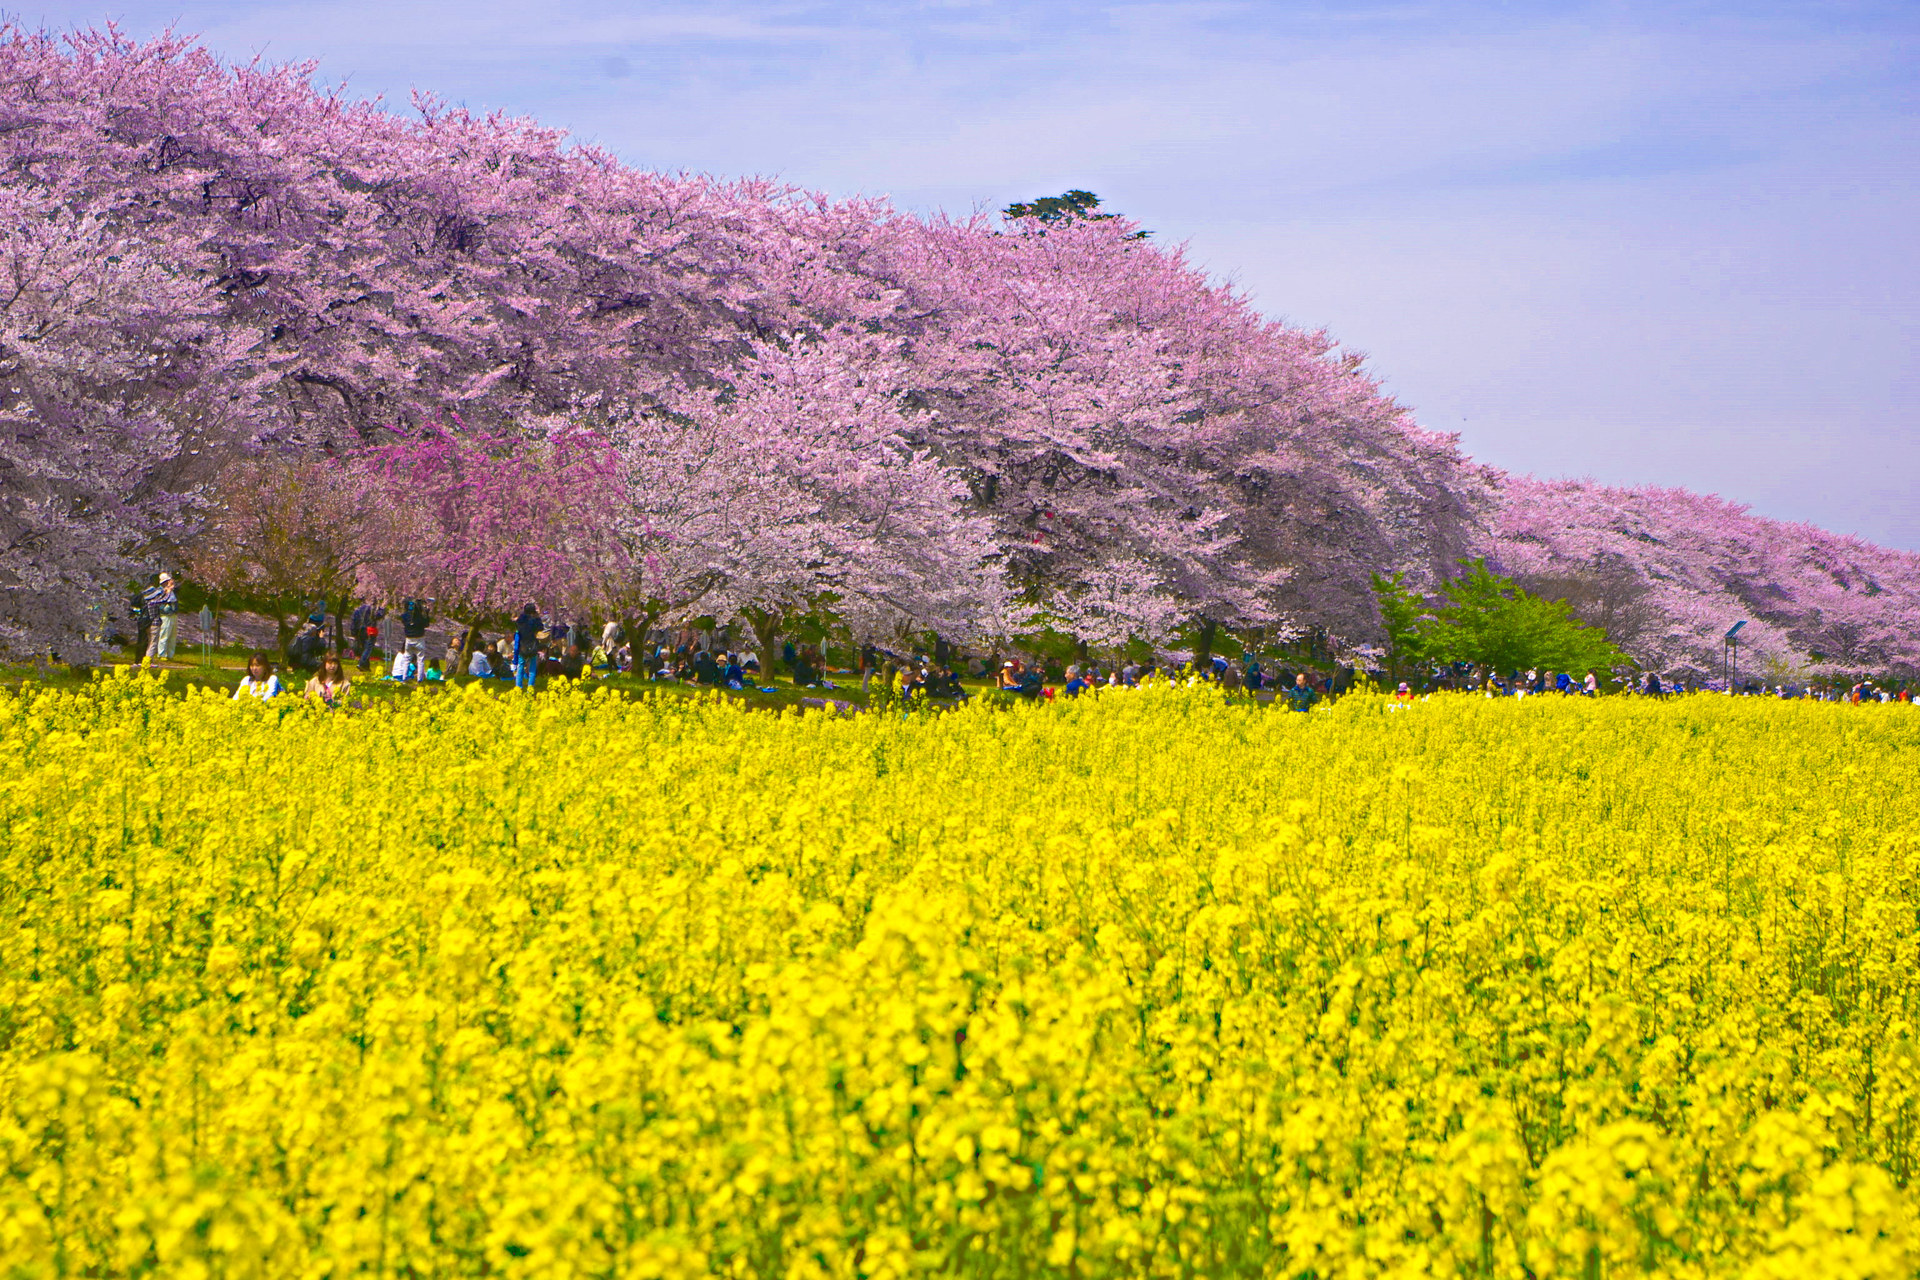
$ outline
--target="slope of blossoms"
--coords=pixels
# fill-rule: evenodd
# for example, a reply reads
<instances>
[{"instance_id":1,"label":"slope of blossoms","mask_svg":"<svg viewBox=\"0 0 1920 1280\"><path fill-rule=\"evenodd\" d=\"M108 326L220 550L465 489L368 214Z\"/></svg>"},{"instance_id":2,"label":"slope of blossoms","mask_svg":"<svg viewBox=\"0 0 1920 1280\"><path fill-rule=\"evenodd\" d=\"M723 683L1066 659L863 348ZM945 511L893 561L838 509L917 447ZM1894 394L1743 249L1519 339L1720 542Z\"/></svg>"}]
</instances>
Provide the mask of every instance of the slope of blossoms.
<instances>
[{"instance_id":1,"label":"slope of blossoms","mask_svg":"<svg viewBox=\"0 0 1920 1280\"><path fill-rule=\"evenodd\" d=\"M1493 554L1505 568L1528 579L1615 578L1627 588L1626 617L1606 619L1641 662L1666 669L1717 670L1721 637L1735 621L1748 620L1739 637L1756 673L1765 661L1808 662L1821 671L1920 673L1920 553L1892 550L1806 525L1765 519L1724 500L1676 489L1607 487L1585 482L1509 478L1490 522Z\"/></svg>"},{"instance_id":2,"label":"slope of blossoms","mask_svg":"<svg viewBox=\"0 0 1920 1280\"><path fill-rule=\"evenodd\" d=\"M0 824L0 1249L11 1275L982 1276L1618 1275L1908 1277L1920 1264L1915 1195L1919 825L1904 788L1920 725L1910 709L1746 700L1350 700L1299 716L1165 686L1051 707L844 719L582 694L448 694L365 715L169 695L123 676L82 694L0 694Z\"/></svg>"}]
</instances>

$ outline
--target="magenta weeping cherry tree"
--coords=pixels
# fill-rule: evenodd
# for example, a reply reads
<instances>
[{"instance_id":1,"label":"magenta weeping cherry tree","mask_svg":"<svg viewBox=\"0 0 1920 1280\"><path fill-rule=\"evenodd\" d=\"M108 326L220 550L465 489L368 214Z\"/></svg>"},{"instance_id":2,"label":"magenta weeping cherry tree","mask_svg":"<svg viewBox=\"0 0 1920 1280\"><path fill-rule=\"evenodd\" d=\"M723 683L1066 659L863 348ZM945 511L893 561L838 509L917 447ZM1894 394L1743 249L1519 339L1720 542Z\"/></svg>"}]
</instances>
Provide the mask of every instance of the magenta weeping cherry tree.
<instances>
[{"instance_id":1,"label":"magenta weeping cherry tree","mask_svg":"<svg viewBox=\"0 0 1920 1280\"><path fill-rule=\"evenodd\" d=\"M565 606L582 613L592 605L593 566L601 550L600 531L591 514L603 508L613 479L612 462L601 438L566 425L539 432L494 433L470 428L455 417L448 426L433 424L397 431L393 442L368 449L340 465L363 469L374 478L375 499L396 516L380 524L381 540L363 558L362 595L390 601L408 596L432 599L441 618L465 623L456 656L464 657L465 639L481 623L499 623L530 602L550 616Z\"/></svg>"}]
</instances>

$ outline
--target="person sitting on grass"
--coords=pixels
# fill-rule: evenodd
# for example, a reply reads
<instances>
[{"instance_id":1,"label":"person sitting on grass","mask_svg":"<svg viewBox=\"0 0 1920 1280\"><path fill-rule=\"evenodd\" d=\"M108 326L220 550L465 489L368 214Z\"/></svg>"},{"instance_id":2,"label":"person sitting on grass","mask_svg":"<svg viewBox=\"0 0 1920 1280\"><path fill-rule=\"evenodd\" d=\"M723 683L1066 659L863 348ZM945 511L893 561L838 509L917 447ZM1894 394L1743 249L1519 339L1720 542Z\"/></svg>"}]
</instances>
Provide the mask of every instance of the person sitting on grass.
<instances>
[{"instance_id":1,"label":"person sitting on grass","mask_svg":"<svg viewBox=\"0 0 1920 1280\"><path fill-rule=\"evenodd\" d=\"M560 659L560 674L567 679L580 680L586 672L586 658L578 644L567 644Z\"/></svg>"},{"instance_id":2,"label":"person sitting on grass","mask_svg":"<svg viewBox=\"0 0 1920 1280\"><path fill-rule=\"evenodd\" d=\"M273 671L273 666L265 653L257 651L250 656L247 672L233 696L236 700L245 695L265 700L278 696L283 691L280 681Z\"/></svg>"},{"instance_id":3,"label":"person sitting on grass","mask_svg":"<svg viewBox=\"0 0 1920 1280\"><path fill-rule=\"evenodd\" d=\"M317 625L308 620L288 646L288 658L291 665L304 670L315 671L319 669L324 642Z\"/></svg>"},{"instance_id":4,"label":"person sitting on grass","mask_svg":"<svg viewBox=\"0 0 1920 1280\"><path fill-rule=\"evenodd\" d=\"M342 705L345 698L351 691L351 681L347 674L337 651L329 650L321 660L319 670L306 684L304 692L310 698L316 699L330 710Z\"/></svg>"},{"instance_id":5,"label":"person sitting on grass","mask_svg":"<svg viewBox=\"0 0 1920 1280\"><path fill-rule=\"evenodd\" d=\"M795 687L812 687L818 683L819 675L805 650L796 652L789 662Z\"/></svg>"},{"instance_id":6,"label":"person sitting on grass","mask_svg":"<svg viewBox=\"0 0 1920 1280\"><path fill-rule=\"evenodd\" d=\"M943 664L935 664L927 676L926 685L928 696L932 698L949 699L964 699L966 695L958 675L950 666Z\"/></svg>"},{"instance_id":7,"label":"person sitting on grass","mask_svg":"<svg viewBox=\"0 0 1920 1280\"><path fill-rule=\"evenodd\" d=\"M1076 697L1088 688L1090 684L1083 678L1079 665L1070 665L1065 672L1068 678L1062 690L1063 695L1069 698Z\"/></svg>"},{"instance_id":8,"label":"person sitting on grass","mask_svg":"<svg viewBox=\"0 0 1920 1280\"><path fill-rule=\"evenodd\" d=\"M395 681L410 681L415 679L417 675L414 653L408 649L403 648L395 654L388 678Z\"/></svg>"},{"instance_id":9,"label":"person sitting on grass","mask_svg":"<svg viewBox=\"0 0 1920 1280\"><path fill-rule=\"evenodd\" d=\"M467 673L470 677L490 678L494 675L488 649L485 645L475 648L469 659Z\"/></svg>"},{"instance_id":10,"label":"person sitting on grass","mask_svg":"<svg viewBox=\"0 0 1920 1280\"><path fill-rule=\"evenodd\" d=\"M424 673L421 678L423 681L442 682L444 678L439 660L429 660Z\"/></svg>"}]
</instances>

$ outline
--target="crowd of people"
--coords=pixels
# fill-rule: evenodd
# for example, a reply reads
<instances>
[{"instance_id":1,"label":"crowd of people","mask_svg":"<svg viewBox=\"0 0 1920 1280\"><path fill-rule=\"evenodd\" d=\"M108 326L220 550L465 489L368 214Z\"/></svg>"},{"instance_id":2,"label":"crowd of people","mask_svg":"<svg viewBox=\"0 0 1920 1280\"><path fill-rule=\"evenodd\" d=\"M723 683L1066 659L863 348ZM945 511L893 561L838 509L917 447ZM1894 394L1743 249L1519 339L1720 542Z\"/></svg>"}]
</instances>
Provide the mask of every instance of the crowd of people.
<instances>
[{"instance_id":1,"label":"crowd of people","mask_svg":"<svg viewBox=\"0 0 1920 1280\"><path fill-rule=\"evenodd\" d=\"M344 626L344 650L328 642L326 602L315 600L285 650L289 672L305 675L304 693L335 706L353 686L344 666L350 658L364 674L380 663L380 681L439 683L454 674L534 688L541 676L575 679L616 674L721 689L774 691L768 666L783 672L798 689L836 690L835 675L902 696L952 702L970 697L965 680L981 682L1009 697L1028 699L1074 698L1094 689L1132 687L1166 670L1143 660L1081 661L1051 671L1026 657L989 652L970 655L939 641L930 653L899 654L868 644L857 648L852 667L832 670L818 645L789 641L769 665L728 627L660 629L629 638L618 622L548 621L528 602L505 633L491 640L472 626L447 645L445 660L427 656L434 600L408 597L394 615L377 603L358 604ZM1217 654L1179 670L1232 691L1249 691L1303 712L1338 698L1362 680L1384 684L1382 672L1343 664L1331 671L1278 667L1270 673L1252 653L1231 659ZM1469 691L1497 697L1600 696L1613 681L1590 669L1583 676L1542 668L1502 673L1456 663L1427 670L1394 690L1400 700L1440 691ZM1618 680L1619 693L1659 698L1702 691L1847 702L1911 702L1911 688L1899 683L1748 682L1729 690L1722 683L1649 671ZM164 572L135 599L136 650L151 660L172 659L179 600L176 580ZM288 691L265 653L257 651L235 696L270 698Z\"/></svg>"},{"instance_id":2,"label":"crowd of people","mask_svg":"<svg viewBox=\"0 0 1920 1280\"><path fill-rule=\"evenodd\" d=\"M1871 679L1817 683L1810 681L1764 683L1756 681L1736 682L1730 689L1727 682L1682 675L1665 676L1651 671L1618 677L1618 692L1624 695L1659 698L1704 693L1847 702L1911 702L1912 686L1902 683L1881 683ZM1418 692L1469 691L1499 697L1522 697L1552 694L1595 697L1606 691L1610 679L1590 669L1582 679L1566 672L1537 669L1499 674L1457 664L1423 674ZM1401 693L1415 692L1404 682L1398 687Z\"/></svg>"}]
</instances>

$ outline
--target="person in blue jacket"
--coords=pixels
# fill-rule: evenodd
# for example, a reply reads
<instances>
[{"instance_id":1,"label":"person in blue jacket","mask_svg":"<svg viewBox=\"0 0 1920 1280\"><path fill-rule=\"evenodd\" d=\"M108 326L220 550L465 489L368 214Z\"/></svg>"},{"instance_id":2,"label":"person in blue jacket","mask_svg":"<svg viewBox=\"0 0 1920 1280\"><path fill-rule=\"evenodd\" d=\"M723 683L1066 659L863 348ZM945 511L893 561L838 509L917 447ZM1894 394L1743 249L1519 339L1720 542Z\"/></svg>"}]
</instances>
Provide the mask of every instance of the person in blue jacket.
<instances>
[{"instance_id":1,"label":"person in blue jacket","mask_svg":"<svg viewBox=\"0 0 1920 1280\"><path fill-rule=\"evenodd\" d=\"M526 603L514 623L514 675L516 688L534 688L539 657L538 640L545 627L534 603Z\"/></svg>"}]
</instances>

